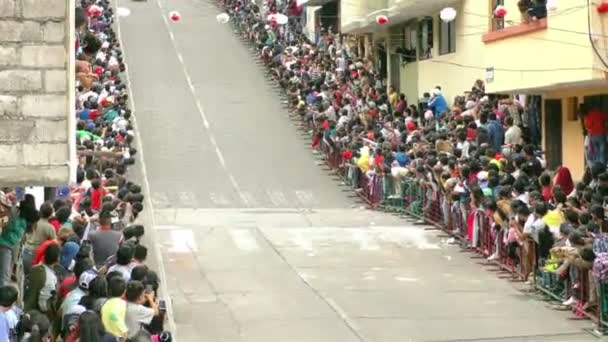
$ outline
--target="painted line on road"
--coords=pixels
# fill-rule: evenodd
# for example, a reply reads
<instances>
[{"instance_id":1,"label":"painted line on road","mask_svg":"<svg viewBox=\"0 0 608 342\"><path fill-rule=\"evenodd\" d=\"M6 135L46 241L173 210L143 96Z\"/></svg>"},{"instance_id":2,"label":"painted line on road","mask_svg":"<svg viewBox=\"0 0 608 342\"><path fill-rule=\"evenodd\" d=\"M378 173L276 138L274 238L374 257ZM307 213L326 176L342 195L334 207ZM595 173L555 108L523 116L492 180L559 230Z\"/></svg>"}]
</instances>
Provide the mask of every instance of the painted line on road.
<instances>
[{"instance_id":1,"label":"painted line on road","mask_svg":"<svg viewBox=\"0 0 608 342\"><path fill-rule=\"evenodd\" d=\"M232 174L229 174L229 179L232 185L235 189L237 192L239 196L246 206L250 206L249 198L242 192L235 178Z\"/></svg>"},{"instance_id":2,"label":"painted line on road","mask_svg":"<svg viewBox=\"0 0 608 342\"><path fill-rule=\"evenodd\" d=\"M208 136L215 148L216 154L221 165L224 170L229 177L231 183L237 193L243 202L248 206L247 198L242 192L235 179L228 169L221 151L214 138L212 131L210 130L210 126L201 102L198 100L197 93L189 73L185 63L183 57L178 48L176 40L167 16L164 15L161 0L157 0L158 7L161 9L161 16L162 18L168 33L174 50L180 63L182 70L198 111L202 120Z\"/></svg>"},{"instance_id":3,"label":"painted line on road","mask_svg":"<svg viewBox=\"0 0 608 342\"><path fill-rule=\"evenodd\" d=\"M256 251L260 249L255 237L250 230L242 229L235 229L230 231L231 237L236 247L245 252L251 252Z\"/></svg>"},{"instance_id":4,"label":"painted line on road","mask_svg":"<svg viewBox=\"0 0 608 342\"><path fill-rule=\"evenodd\" d=\"M135 137L137 145L139 149L139 160L141 168L144 190L149 195L144 197L149 211L152 224L152 229L147 230L153 242L153 248L158 264L158 269L161 287L163 290L163 296L165 300L167 309L167 317L169 329L172 333L172 337L173 341L178 341L178 334L175 319L172 300L168 295L168 291L167 274L164 265L163 258L156 234L156 221L154 207L151 196L151 189L147 173L141 136L137 122L137 112L135 106L128 65L126 52L121 35L120 18L116 15L116 22L117 38L121 46L124 60L125 69L126 87L129 94L129 98L132 115L131 117L135 128ZM116 0L115 5L117 7L120 0Z\"/></svg>"},{"instance_id":5,"label":"painted line on road","mask_svg":"<svg viewBox=\"0 0 608 342\"><path fill-rule=\"evenodd\" d=\"M226 168L226 164L224 159L222 153L216 145L215 147L215 151L221 165L224 169Z\"/></svg>"}]
</instances>

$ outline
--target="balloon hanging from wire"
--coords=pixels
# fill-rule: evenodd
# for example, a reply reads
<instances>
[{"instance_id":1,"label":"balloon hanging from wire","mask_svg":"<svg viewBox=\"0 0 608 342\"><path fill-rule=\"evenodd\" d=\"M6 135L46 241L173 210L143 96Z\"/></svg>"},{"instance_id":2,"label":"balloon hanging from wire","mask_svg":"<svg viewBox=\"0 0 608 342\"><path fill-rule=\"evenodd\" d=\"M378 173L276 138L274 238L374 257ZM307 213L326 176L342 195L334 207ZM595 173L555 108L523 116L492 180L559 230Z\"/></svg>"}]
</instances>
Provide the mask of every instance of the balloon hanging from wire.
<instances>
[{"instance_id":1,"label":"balloon hanging from wire","mask_svg":"<svg viewBox=\"0 0 608 342\"><path fill-rule=\"evenodd\" d=\"M447 7L443 9L442 9L440 13L440 19L444 22L448 23L454 21L457 15L457 11L453 8L451 7Z\"/></svg>"}]
</instances>

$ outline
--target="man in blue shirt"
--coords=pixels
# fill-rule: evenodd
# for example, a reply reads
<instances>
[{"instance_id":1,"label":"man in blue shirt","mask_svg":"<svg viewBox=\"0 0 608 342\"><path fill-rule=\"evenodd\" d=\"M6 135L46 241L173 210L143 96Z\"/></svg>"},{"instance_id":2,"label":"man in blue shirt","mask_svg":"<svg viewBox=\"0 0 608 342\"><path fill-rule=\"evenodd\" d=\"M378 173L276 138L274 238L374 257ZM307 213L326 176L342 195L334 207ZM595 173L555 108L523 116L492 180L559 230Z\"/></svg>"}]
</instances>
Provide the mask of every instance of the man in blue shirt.
<instances>
[{"instance_id":1,"label":"man in blue shirt","mask_svg":"<svg viewBox=\"0 0 608 342\"><path fill-rule=\"evenodd\" d=\"M487 128L489 134L490 144L496 151L501 152L504 139L504 129L501 123L497 119L496 113L490 113Z\"/></svg>"},{"instance_id":2,"label":"man in blue shirt","mask_svg":"<svg viewBox=\"0 0 608 342\"><path fill-rule=\"evenodd\" d=\"M433 96L429 102L428 103L428 107L433 109L434 114L436 119L440 118L442 114L448 110L448 106L447 102L444 97L441 93L441 90L437 88L436 87L433 91Z\"/></svg>"},{"instance_id":3,"label":"man in blue shirt","mask_svg":"<svg viewBox=\"0 0 608 342\"><path fill-rule=\"evenodd\" d=\"M16 302L18 298L18 293L17 289L13 286L9 285L4 286L0 287L0 341L10 341L10 331L9 322L6 316L6 312L10 310Z\"/></svg>"},{"instance_id":4,"label":"man in blue shirt","mask_svg":"<svg viewBox=\"0 0 608 342\"><path fill-rule=\"evenodd\" d=\"M404 167L408 165L410 160L408 155L405 153L401 151L400 151L395 154L395 159L399 164L399 166Z\"/></svg>"}]
</instances>

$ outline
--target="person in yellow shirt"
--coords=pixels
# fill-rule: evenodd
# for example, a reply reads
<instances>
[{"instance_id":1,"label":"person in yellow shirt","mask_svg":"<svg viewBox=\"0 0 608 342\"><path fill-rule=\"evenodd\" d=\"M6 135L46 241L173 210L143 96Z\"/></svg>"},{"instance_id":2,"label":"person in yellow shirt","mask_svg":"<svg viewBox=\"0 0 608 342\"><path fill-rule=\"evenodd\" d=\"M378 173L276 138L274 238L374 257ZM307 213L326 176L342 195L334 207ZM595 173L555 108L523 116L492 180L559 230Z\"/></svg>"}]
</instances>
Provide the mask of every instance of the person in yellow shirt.
<instances>
[{"instance_id":1,"label":"person in yellow shirt","mask_svg":"<svg viewBox=\"0 0 608 342\"><path fill-rule=\"evenodd\" d=\"M389 102L390 104L393 109L396 107L398 100L398 94L396 91L395 87L391 85L389 88L389 96L388 94Z\"/></svg>"},{"instance_id":2,"label":"person in yellow shirt","mask_svg":"<svg viewBox=\"0 0 608 342\"><path fill-rule=\"evenodd\" d=\"M126 309L127 307L126 302L123 298L126 288L126 284L121 276L115 276L110 279L108 283L108 294L110 298L106 301L101 310L101 315L103 326L108 333L116 337L126 339L127 337L128 329L126 325Z\"/></svg>"}]
</instances>

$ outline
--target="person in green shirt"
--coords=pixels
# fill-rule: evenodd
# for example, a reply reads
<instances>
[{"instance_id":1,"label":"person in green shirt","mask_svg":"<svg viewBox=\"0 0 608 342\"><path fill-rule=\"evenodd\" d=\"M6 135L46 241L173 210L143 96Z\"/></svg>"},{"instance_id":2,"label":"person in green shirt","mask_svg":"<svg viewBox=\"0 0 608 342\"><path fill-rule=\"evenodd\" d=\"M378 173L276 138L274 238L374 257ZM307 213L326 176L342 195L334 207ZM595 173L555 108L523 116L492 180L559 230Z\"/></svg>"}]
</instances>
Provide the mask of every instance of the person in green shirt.
<instances>
[{"instance_id":1,"label":"person in green shirt","mask_svg":"<svg viewBox=\"0 0 608 342\"><path fill-rule=\"evenodd\" d=\"M102 138L88 131L84 130L77 130L76 133L77 138L80 139L85 138L83 137L87 136L92 139L90 140L96 141Z\"/></svg>"},{"instance_id":2,"label":"person in green shirt","mask_svg":"<svg viewBox=\"0 0 608 342\"><path fill-rule=\"evenodd\" d=\"M12 207L9 221L0 234L0 287L9 284L11 277L13 261L15 257L13 254L15 247L19 244L28 225L34 224L38 220L39 215L36 209L34 197L30 194L26 194L24 200L20 202L19 207ZM10 203L4 201L0 201L5 206Z\"/></svg>"},{"instance_id":3,"label":"person in green shirt","mask_svg":"<svg viewBox=\"0 0 608 342\"><path fill-rule=\"evenodd\" d=\"M118 111L116 109L112 108L110 108L102 115L103 119L108 123L112 123L119 115Z\"/></svg>"}]
</instances>

